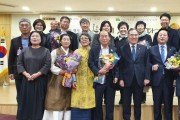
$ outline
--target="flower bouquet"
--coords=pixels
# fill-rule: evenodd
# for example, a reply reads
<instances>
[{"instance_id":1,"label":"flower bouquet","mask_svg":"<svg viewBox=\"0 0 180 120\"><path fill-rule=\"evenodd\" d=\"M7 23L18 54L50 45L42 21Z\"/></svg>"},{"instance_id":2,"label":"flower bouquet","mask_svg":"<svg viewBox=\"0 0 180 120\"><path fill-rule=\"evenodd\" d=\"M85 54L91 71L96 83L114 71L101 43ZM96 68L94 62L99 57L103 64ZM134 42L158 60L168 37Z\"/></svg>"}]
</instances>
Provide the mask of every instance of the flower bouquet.
<instances>
[{"instance_id":1,"label":"flower bouquet","mask_svg":"<svg viewBox=\"0 0 180 120\"><path fill-rule=\"evenodd\" d=\"M65 87L67 87L71 88L72 83L75 81L76 81L76 79L75 74L72 74L72 72L76 69L79 64L81 60L81 56L75 53L71 54L65 55L60 55L56 60L56 65L60 67L62 69L66 71L65 75L64 76L62 81L62 85Z\"/></svg>"},{"instance_id":2,"label":"flower bouquet","mask_svg":"<svg viewBox=\"0 0 180 120\"><path fill-rule=\"evenodd\" d=\"M167 59L166 64L165 62L166 69L171 69L175 70L179 68L180 66L180 52L176 52L178 53L174 54L174 56L171 56L171 57Z\"/></svg>"},{"instance_id":3,"label":"flower bouquet","mask_svg":"<svg viewBox=\"0 0 180 120\"><path fill-rule=\"evenodd\" d=\"M111 53L106 55L101 55L99 58L99 67L102 69L106 69L108 72L111 68L112 70L112 64L114 66L118 62L120 58L118 57L117 53L113 52L115 53ZM105 79L105 75L97 75L99 76L95 76L94 81L95 82L102 84L104 84L106 82Z\"/></svg>"},{"instance_id":4,"label":"flower bouquet","mask_svg":"<svg viewBox=\"0 0 180 120\"><path fill-rule=\"evenodd\" d=\"M60 40L60 36L61 34L55 31L54 31L50 33L50 41L52 50L53 50L59 47Z\"/></svg>"}]
</instances>

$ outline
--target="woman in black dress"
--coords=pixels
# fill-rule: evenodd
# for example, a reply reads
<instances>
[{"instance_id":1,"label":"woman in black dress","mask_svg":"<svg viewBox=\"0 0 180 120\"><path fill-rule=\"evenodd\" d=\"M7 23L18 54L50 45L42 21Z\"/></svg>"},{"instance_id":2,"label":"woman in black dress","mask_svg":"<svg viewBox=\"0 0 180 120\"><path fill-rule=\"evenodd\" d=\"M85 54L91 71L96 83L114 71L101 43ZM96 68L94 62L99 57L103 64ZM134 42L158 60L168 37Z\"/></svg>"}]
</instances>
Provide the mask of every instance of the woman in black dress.
<instances>
[{"instance_id":1,"label":"woman in black dress","mask_svg":"<svg viewBox=\"0 0 180 120\"><path fill-rule=\"evenodd\" d=\"M17 119L20 120L42 120L43 115L44 111L44 104L47 86L47 81L48 77L47 74L50 69L51 63L51 56L49 50L44 47L41 46L42 40L41 35L38 31L33 31L30 35L30 46L22 50L18 58L17 65L17 67L18 73L23 75L23 78L20 93L20 100L18 106Z\"/></svg>"}]
</instances>

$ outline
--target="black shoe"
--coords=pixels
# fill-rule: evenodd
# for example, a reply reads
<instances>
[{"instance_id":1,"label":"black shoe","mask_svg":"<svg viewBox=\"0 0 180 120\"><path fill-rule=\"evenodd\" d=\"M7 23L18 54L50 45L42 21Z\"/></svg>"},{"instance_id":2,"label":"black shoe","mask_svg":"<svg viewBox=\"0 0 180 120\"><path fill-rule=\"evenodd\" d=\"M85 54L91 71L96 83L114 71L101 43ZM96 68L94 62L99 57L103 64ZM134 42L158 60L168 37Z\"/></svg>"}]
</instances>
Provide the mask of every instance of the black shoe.
<instances>
[{"instance_id":1,"label":"black shoe","mask_svg":"<svg viewBox=\"0 0 180 120\"><path fill-rule=\"evenodd\" d=\"M119 102L119 104L120 104L124 103L122 101L122 98Z\"/></svg>"},{"instance_id":2,"label":"black shoe","mask_svg":"<svg viewBox=\"0 0 180 120\"><path fill-rule=\"evenodd\" d=\"M143 104L145 104L147 102L144 100L140 102Z\"/></svg>"}]
</instances>

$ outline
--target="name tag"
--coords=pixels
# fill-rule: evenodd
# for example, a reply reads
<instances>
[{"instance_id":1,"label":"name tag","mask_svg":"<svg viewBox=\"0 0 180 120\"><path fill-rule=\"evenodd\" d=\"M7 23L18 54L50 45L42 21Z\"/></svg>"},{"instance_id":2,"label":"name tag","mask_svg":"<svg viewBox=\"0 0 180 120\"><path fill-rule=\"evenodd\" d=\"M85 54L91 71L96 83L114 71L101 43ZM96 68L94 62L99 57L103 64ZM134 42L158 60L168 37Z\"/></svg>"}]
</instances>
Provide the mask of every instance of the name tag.
<instances>
[{"instance_id":1,"label":"name tag","mask_svg":"<svg viewBox=\"0 0 180 120\"><path fill-rule=\"evenodd\" d=\"M19 49L17 51L17 55L19 56L21 52L20 46Z\"/></svg>"}]
</instances>

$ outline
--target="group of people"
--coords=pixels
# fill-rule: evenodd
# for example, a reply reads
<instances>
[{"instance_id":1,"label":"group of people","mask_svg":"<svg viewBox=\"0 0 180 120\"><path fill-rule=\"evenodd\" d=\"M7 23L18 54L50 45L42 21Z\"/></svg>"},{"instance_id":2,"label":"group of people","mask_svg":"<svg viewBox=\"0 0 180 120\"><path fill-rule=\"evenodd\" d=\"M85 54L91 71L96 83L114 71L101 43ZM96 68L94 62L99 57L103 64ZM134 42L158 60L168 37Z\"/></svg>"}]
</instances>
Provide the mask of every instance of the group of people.
<instances>
[{"instance_id":1,"label":"group of people","mask_svg":"<svg viewBox=\"0 0 180 120\"><path fill-rule=\"evenodd\" d=\"M10 79L15 79L17 94L17 101L18 105L17 116L17 120L99 120L103 120L103 113L102 106L103 98L106 105L106 110L105 120L114 120L114 107L115 93L117 89L120 89L121 94L121 98L119 102L123 108L123 120L130 120L131 114L131 103L132 95L133 93L134 109L134 116L135 120L141 120L141 103L146 102L146 93L142 93L146 87L150 85L152 88L154 108L154 120L162 120L161 110L162 102L164 105L164 119L168 120L172 120L172 113L174 89L174 84L176 80L176 90L177 96L180 96L180 81L179 70L174 71L166 69L164 63L179 50L180 44L180 38L177 31L169 27L171 16L167 13L163 13L160 18L162 28L154 35L153 41L146 31L146 23L143 21L137 21L134 28L129 28L128 22L122 21L117 25L120 34L116 37L111 35L112 29L111 23L106 20L101 23L99 34L96 34L89 30L90 23L88 19L84 18L80 19L80 25L82 29L82 32L76 34L68 30L70 22L70 18L66 16L60 17L60 22L54 21L51 22L51 29L48 34L42 33L46 28L45 22L41 19L36 19L33 24L34 29L31 33L31 23L27 18L22 18L19 22L19 28L21 32L21 35L11 40L8 63L9 75ZM67 71L57 65L57 58L62 55L68 55L74 53L78 54L82 57L79 65L73 72L76 76L76 80L72 82L72 88L65 87L62 85L63 77ZM110 65L110 69L106 69L100 65L100 56L109 54L112 53L117 53L120 59L116 65ZM94 77L100 75L105 76L105 83L100 83L94 82Z\"/></svg>"}]
</instances>

